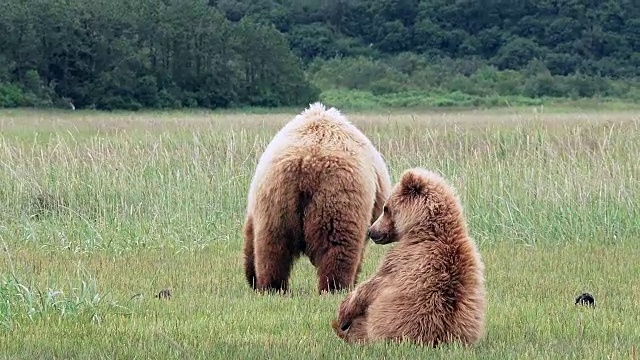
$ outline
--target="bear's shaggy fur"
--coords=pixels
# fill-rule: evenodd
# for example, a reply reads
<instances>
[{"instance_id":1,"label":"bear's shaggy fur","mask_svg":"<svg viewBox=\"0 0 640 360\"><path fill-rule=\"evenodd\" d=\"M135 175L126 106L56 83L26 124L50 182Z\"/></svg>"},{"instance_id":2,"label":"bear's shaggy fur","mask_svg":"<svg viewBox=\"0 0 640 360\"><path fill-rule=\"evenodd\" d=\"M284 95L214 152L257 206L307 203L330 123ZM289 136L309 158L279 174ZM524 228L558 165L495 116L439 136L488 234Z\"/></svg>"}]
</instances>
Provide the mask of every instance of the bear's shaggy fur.
<instances>
[{"instance_id":1,"label":"bear's shaggy fur","mask_svg":"<svg viewBox=\"0 0 640 360\"><path fill-rule=\"evenodd\" d=\"M386 202L382 214L370 228L368 234L375 244L397 243L383 259L377 271L370 279L356 287L342 302L338 311L338 319L333 321L332 326L339 337L350 343L364 343L374 341L405 341L434 346L453 341L459 341L466 345L474 344L485 335L485 294L484 265L475 244L469 236L462 208L454 189L440 176L427 170L415 168L404 171Z\"/></svg>"},{"instance_id":2,"label":"bear's shaggy fur","mask_svg":"<svg viewBox=\"0 0 640 360\"><path fill-rule=\"evenodd\" d=\"M290 272L294 261L302 254L306 255L317 270L319 292L332 292L353 286L360 270L369 227L381 213L384 202L390 193L391 183L387 167L382 157L369 140L335 108L326 109L322 103L314 103L288 123L276 134L260 158L249 190L247 211L243 230L244 236L245 276L250 286L259 291L287 291Z\"/></svg>"}]
</instances>

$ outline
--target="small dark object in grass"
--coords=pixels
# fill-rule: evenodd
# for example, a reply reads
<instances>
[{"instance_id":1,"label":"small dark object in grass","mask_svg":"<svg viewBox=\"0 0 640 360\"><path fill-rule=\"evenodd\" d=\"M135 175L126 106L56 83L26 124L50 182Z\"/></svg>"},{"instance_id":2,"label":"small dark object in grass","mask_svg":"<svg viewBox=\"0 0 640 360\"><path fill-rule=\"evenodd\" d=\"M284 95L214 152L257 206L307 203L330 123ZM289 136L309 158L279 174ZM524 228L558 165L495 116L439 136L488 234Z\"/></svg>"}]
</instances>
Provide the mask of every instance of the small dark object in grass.
<instances>
[{"instance_id":1,"label":"small dark object in grass","mask_svg":"<svg viewBox=\"0 0 640 360\"><path fill-rule=\"evenodd\" d=\"M578 305L587 305L593 307L595 307L595 300L593 296L591 294L587 293L583 293L576 298L575 304Z\"/></svg>"},{"instance_id":2,"label":"small dark object in grass","mask_svg":"<svg viewBox=\"0 0 640 360\"><path fill-rule=\"evenodd\" d=\"M164 289L160 291L155 297L161 299L170 299L171 297L171 293L170 289Z\"/></svg>"},{"instance_id":3,"label":"small dark object in grass","mask_svg":"<svg viewBox=\"0 0 640 360\"><path fill-rule=\"evenodd\" d=\"M54 213L58 211L62 208L66 206L65 202L60 198L48 193L42 193L35 196L33 200L33 207L35 212L32 217L39 218L47 214Z\"/></svg>"}]
</instances>

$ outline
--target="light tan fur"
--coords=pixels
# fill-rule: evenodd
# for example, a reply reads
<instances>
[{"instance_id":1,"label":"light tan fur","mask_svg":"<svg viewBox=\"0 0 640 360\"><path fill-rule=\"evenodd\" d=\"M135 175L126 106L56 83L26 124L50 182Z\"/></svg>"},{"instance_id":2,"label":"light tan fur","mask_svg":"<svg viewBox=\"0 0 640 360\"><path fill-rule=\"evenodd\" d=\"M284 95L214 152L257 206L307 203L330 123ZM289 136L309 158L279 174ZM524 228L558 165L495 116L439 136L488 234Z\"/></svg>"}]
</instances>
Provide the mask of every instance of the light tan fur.
<instances>
[{"instance_id":1,"label":"light tan fur","mask_svg":"<svg viewBox=\"0 0 640 360\"><path fill-rule=\"evenodd\" d=\"M318 290L331 292L353 286L359 273L367 237L367 229L380 214L391 187L389 173L382 157L369 140L335 108L326 109L321 103L314 103L282 128L271 141L260 158L250 186L244 232L245 277L250 286L257 290L286 291L293 262L304 253L317 269Z\"/></svg>"},{"instance_id":2,"label":"light tan fur","mask_svg":"<svg viewBox=\"0 0 640 360\"><path fill-rule=\"evenodd\" d=\"M474 242L469 235L461 204L453 189L441 176L421 168L407 169L402 175L385 204L383 213L369 229L369 235L376 244L396 243L383 259L376 273L365 282L359 285L344 299L338 310L338 319L333 321L332 326L338 336L349 343L365 343L373 341L406 341L434 346L453 341L459 341L466 345L476 344L485 334L485 298L484 264Z\"/></svg>"}]
</instances>

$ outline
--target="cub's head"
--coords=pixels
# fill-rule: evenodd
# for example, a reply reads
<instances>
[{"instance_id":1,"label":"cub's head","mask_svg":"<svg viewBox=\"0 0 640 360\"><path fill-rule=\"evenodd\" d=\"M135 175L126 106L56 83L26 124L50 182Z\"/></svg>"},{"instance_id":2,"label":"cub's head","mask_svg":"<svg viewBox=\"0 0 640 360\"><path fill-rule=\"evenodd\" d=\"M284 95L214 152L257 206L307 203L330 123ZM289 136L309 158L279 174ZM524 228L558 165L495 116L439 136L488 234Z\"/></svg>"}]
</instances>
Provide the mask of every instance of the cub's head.
<instances>
[{"instance_id":1,"label":"cub's head","mask_svg":"<svg viewBox=\"0 0 640 360\"><path fill-rule=\"evenodd\" d=\"M450 187L442 177L433 172L420 168L413 168L404 171L398 183L394 185L390 195L384 205L382 214L371 226L368 231L369 238L376 244L388 244L398 241L405 234L417 225L435 224L457 207L457 198Z\"/></svg>"}]
</instances>

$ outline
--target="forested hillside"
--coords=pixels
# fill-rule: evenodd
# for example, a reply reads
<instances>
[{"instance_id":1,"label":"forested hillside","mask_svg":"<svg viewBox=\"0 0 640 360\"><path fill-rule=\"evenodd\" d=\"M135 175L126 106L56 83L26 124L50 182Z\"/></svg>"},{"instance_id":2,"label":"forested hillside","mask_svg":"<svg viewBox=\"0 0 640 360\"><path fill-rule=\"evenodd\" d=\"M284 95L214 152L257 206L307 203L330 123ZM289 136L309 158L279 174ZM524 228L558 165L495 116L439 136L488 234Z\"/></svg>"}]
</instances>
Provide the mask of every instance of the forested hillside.
<instances>
[{"instance_id":1,"label":"forested hillside","mask_svg":"<svg viewBox=\"0 0 640 360\"><path fill-rule=\"evenodd\" d=\"M640 101L640 3L636 0L521 0L517 1L497 0L252 0L4 0L0 14L0 106L74 106L78 108L118 109L197 107L211 108L245 106L299 106L319 98L332 104L360 106L465 105L494 105L503 101L535 102L542 98L601 97Z\"/></svg>"}]
</instances>

